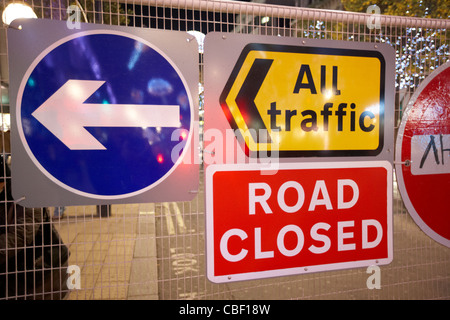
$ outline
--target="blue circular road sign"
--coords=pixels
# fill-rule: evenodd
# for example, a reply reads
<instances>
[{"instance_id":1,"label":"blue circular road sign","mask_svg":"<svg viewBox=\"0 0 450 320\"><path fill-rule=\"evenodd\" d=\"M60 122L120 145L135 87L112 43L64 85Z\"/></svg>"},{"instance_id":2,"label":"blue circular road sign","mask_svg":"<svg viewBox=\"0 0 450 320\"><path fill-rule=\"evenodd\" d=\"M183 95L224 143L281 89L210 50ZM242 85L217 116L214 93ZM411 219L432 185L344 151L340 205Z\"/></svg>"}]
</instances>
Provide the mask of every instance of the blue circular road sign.
<instances>
[{"instance_id":1,"label":"blue circular road sign","mask_svg":"<svg viewBox=\"0 0 450 320\"><path fill-rule=\"evenodd\" d=\"M31 65L22 81L18 94L18 124L20 136L29 155L44 174L63 187L76 193L102 199L115 199L137 194L150 189L170 174L180 162L183 155L182 151L174 157L172 151L175 146L179 150L185 149L192 132L194 108L188 87L182 75L172 61L160 50L145 40L122 32L99 30L82 32L62 39L46 49Z\"/></svg>"}]
</instances>

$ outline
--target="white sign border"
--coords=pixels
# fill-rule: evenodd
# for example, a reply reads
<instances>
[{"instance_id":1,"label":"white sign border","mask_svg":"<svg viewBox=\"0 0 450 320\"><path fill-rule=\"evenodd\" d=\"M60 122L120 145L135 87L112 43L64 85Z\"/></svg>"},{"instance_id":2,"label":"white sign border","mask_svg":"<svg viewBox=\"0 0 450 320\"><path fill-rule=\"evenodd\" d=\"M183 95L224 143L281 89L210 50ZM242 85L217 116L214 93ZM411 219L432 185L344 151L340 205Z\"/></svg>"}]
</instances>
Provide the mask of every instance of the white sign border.
<instances>
[{"instance_id":1,"label":"white sign border","mask_svg":"<svg viewBox=\"0 0 450 320\"><path fill-rule=\"evenodd\" d=\"M362 267L367 267L373 265L386 265L391 263L393 259L393 218L392 214L393 206L393 167L389 161L355 161L351 162L334 162L280 163L278 168L287 170L294 169L354 168L371 168L382 167L387 170L387 224L388 258L376 259L308 266L297 267L285 269L280 269L215 276L214 273L214 232L213 187L212 180L214 173L222 171L273 171L273 169L264 169L258 164L223 164L209 165L206 170L205 175L205 188L206 232L206 261L207 277L211 282L218 283L227 283L237 281L262 279L281 276L296 275L326 271L338 270Z\"/></svg>"}]
</instances>

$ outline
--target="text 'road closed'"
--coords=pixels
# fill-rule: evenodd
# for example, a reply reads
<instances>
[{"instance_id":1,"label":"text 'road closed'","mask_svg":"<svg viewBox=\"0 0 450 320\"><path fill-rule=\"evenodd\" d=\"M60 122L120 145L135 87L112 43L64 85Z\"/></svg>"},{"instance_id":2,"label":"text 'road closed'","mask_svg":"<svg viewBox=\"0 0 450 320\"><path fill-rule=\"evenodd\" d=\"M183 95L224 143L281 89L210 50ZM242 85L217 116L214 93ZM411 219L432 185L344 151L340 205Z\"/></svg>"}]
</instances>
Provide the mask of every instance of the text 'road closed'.
<instances>
[{"instance_id":1,"label":"text 'road closed'","mask_svg":"<svg viewBox=\"0 0 450 320\"><path fill-rule=\"evenodd\" d=\"M212 184L207 184L207 244L208 276L211 281L219 282L338 269L389 263L392 258L392 241L391 208L392 204L391 167L387 162L365 162L357 163L281 164L276 174L266 175L248 165L220 166L208 168L207 177Z\"/></svg>"}]
</instances>

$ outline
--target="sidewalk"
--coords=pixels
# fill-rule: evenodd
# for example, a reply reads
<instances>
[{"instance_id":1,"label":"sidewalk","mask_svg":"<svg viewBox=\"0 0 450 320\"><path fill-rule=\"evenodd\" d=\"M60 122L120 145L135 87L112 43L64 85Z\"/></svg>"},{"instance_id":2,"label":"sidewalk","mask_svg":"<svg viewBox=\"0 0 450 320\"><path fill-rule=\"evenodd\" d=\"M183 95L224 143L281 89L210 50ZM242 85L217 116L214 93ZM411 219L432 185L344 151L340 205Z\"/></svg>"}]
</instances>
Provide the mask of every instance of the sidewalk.
<instances>
[{"instance_id":1,"label":"sidewalk","mask_svg":"<svg viewBox=\"0 0 450 320\"><path fill-rule=\"evenodd\" d=\"M158 283L155 234L155 211L154 204L138 204L134 205L112 205L110 217L97 217L96 206L76 207L67 207L64 216L61 220L55 219L53 223L59 231L63 240L70 249L69 265L76 265L81 269L80 278L81 289L71 291L67 298L73 300L114 299L158 299Z\"/></svg>"}]
</instances>

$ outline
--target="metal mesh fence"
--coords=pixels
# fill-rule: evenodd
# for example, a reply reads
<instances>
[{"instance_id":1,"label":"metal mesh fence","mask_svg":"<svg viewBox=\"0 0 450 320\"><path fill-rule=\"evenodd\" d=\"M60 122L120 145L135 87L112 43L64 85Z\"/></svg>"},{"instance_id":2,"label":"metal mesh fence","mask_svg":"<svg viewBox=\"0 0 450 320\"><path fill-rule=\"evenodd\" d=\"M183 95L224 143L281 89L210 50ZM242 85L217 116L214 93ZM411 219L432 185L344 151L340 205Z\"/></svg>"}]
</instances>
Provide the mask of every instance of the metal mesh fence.
<instances>
[{"instance_id":1,"label":"metal mesh fence","mask_svg":"<svg viewBox=\"0 0 450 320\"><path fill-rule=\"evenodd\" d=\"M59 298L60 293L67 293L65 299L341 299L450 299L450 250L431 239L421 231L407 213L397 189L394 190L394 261L389 265L381 267L381 288L369 290L366 284L369 275L364 268L214 285L207 280L205 268L205 215L203 177L201 172L199 193L193 201L173 203L150 203L105 206L65 207L63 217L56 218L59 208L34 209L33 220L19 219L20 213L13 201L4 192L0 204L7 213L11 206L16 220L0 221L2 237L7 234L15 239L7 249L0 247L2 260L15 261L0 270L0 286L4 293L0 298L29 299L41 298L44 290L40 284L43 275L51 274L54 298ZM450 20L381 16L377 27L369 28L368 23L375 23L372 16L347 12L299 8L232 1L170 0L123 0L119 1L71 0L30 0L21 2L29 4L39 18L66 20L70 15L67 10L72 5L81 9L81 22L182 31L198 31L204 34L213 31L362 42L387 43L393 46L396 52L396 80L395 125L397 130L403 108L422 80L439 66L449 60ZM4 170L10 161L8 80L9 76L8 63L6 33L7 25L0 28L1 95L2 131L2 165ZM20 254L31 249L33 260L45 246L43 229L51 229L52 224L71 254L66 265L44 263L39 267L29 261L25 268L19 268L21 260L31 256ZM63 261L64 249L48 232L54 253ZM18 241L29 231L34 240L39 233L42 242L25 243ZM200 125L204 108L202 84L200 79ZM199 57L201 80L203 73L203 57L201 51ZM0 0L0 11L4 9L10 1ZM6 173L1 181L8 182L10 178ZM6 290L12 283L16 288L12 291ZM66 289L64 274L69 276ZM6 259L6 254L13 256L15 260ZM31 291L25 292L23 287L31 287Z\"/></svg>"}]
</instances>

